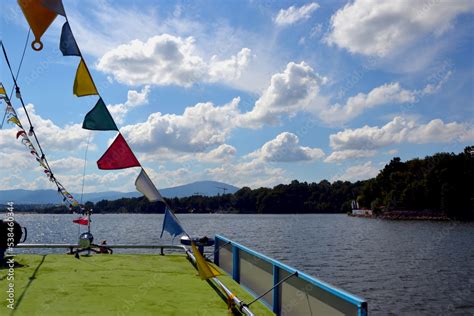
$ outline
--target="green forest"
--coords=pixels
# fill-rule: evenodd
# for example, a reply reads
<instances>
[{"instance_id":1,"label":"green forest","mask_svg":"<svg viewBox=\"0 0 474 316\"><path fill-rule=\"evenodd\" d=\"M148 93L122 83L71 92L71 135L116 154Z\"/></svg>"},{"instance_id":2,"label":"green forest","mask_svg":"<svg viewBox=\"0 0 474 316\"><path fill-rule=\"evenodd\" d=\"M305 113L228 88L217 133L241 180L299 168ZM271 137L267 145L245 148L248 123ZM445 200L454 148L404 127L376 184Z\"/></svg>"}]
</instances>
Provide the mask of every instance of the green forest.
<instances>
[{"instance_id":1,"label":"green forest","mask_svg":"<svg viewBox=\"0 0 474 316\"><path fill-rule=\"evenodd\" d=\"M177 213L247 213L270 214L297 213L347 213L351 211L351 200L357 200L360 207L372 209L377 215L392 211L429 212L455 219L474 220L474 146L469 146L461 153L440 153L420 159L414 159L404 162L395 156L379 173L375 178L359 182L336 181L332 183L326 180L316 183L299 182L295 180L288 184L281 184L271 188L252 189L248 187L243 187L235 193L209 197L198 195L181 198L166 199L167 204ZM104 200L96 203L87 202L85 207L93 209L95 213L163 213L164 203L150 203L143 197L138 198L127 198L111 201ZM62 213L66 210L62 205L35 210L47 213Z\"/></svg>"}]
</instances>

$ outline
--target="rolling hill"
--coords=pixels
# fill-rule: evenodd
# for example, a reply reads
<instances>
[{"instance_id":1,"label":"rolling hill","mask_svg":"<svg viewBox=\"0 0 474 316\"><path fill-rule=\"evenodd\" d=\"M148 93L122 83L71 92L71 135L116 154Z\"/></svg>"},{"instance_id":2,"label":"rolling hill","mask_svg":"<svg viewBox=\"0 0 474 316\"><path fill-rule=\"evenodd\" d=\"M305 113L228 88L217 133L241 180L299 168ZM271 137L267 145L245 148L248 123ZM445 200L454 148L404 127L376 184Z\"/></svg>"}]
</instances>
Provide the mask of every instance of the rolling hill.
<instances>
[{"instance_id":1,"label":"rolling hill","mask_svg":"<svg viewBox=\"0 0 474 316\"><path fill-rule=\"evenodd\" d=\"M214 181L199 181L174 187L160 189L161 194L165 197L169 198L178 197L183 197L195 195L215 196L224 192L229 193L235 193L239 188L225 183ZM57 204L62 202L56 190L29 190L15 189L13 190L0 190L0 204L4 204L12 200L16 204ZM143 195L139 192L127 192L105 191L107 192L85 193L83 197L84 202L88 201L95 202L102 200L115 200L123 198L139 197ZM79 200L81 194L72 194Z\"/></svg>"}]
</instances>

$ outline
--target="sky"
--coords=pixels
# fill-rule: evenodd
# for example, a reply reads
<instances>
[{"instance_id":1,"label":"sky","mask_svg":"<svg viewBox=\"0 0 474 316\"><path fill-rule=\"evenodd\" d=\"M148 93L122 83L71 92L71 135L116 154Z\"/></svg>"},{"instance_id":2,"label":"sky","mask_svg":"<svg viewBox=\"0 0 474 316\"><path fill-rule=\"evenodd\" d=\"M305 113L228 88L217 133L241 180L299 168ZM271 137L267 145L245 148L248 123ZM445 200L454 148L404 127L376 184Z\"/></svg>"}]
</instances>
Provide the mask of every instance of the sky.
<instances>
[{"instance_id":1,"label":"sky","mask_svg":"<svg viewBox=\"0 0 474 316\"><path fill-rule=\"evenodd\" d=\"M474 2L469 0L385 1L272 1L268 0L210 1L121 1L63 0L70 26L100 93L126 140L159 189L201 180L216 180L242 187L269 187L294 180L311 182L344 180L355 181L374 177L394 156L406 160L442 152L461 152L465 146L474 145ZM84 192L133 191L139 168L110 171L98 170L96 163L116 136L115 132L86 131L81 128L84 116L97 103L97 96L76 98L72 89L79 58L62 56L58 47L64 17L58 16L42 38L44 49L37 53L28 45L18 81L39 139L56 176L70 192ZM54 189L25 147L15 137L17 128L7 122L0 131L0 189ZM2 3L0 32L15 72L18 67L28 31L28 25L15 1ZM13 86L11 78L3 58L0 63L1 80L9 92ZM25 118L18 99L12 97L23 123Z\"/></svg>"}]
</instances>

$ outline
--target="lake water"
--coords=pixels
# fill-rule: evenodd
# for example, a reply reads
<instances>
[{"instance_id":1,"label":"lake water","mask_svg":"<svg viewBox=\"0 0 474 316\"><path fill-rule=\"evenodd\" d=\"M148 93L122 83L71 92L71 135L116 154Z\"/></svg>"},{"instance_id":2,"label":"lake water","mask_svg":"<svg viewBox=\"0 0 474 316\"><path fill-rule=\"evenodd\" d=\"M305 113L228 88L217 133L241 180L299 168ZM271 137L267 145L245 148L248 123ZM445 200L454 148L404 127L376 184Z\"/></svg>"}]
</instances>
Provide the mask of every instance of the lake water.
<instances>
[{"instance_id":1,"label":"lake water","mask_svg":"<svg viewBox=\"0 0 474 316\"><path fill-rule=\"evenodd\" d=\"M426 315L441 314L474 315L474 223L409 221L391 221L348 217L344 215L233 215L211 214L207 215L189 214L178 216L186 230L192 235L208 235L221 234L282 262L364 298L368 301L370 315ZM126 243L164 243L159 238L163 215L95 214L93 218L93 233L97 241L105 238L109 244ZM28 229L28 243L76 243L78 234L78 225L72 223L73 215L59 215L17 214L16 219Z\"/></svg>"}]
</instances>

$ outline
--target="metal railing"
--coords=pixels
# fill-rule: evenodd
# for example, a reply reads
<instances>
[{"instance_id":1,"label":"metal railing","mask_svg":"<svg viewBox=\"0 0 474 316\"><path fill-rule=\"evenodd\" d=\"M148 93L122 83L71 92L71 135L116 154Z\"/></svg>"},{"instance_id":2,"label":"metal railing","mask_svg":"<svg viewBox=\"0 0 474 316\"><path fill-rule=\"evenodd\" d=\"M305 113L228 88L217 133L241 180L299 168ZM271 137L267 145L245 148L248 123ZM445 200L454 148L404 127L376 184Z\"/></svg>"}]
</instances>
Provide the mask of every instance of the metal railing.
<instances>
[{"instance_id":1,"label":"metal railing","mask_svg":"<svg viewBox=\"0 0 474 316\"><path fill-rule=\"evenodd\" d=\"M368 312L367 303L364 299L358 297L279 262L220 235L215 235L215 248L214 263L229 274L237 282L256 297L261 297L261 301L271 309L276 315L351 315L366 316Z\"/></svg>"}]
</instances>

